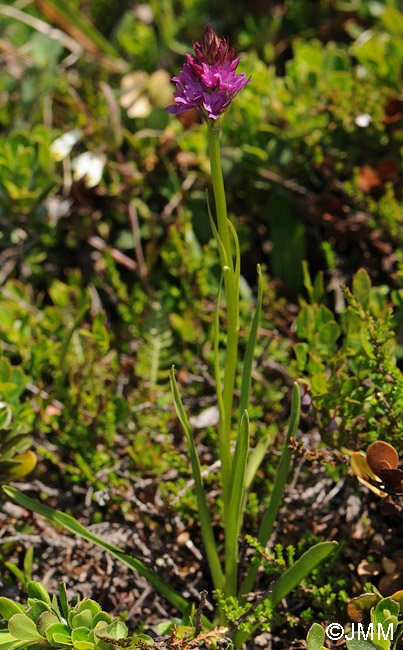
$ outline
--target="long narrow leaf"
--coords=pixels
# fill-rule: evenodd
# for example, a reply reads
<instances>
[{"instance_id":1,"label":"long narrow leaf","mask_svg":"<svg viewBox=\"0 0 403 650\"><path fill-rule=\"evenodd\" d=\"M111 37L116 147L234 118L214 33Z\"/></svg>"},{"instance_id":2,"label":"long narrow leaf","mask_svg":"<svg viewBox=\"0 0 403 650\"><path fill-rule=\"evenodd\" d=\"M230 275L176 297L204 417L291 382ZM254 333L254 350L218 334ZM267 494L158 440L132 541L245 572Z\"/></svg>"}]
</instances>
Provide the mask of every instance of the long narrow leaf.
<instances>
[{"instance_id":1,"label":"long narrow leaf","mask_svg":"<svg viewBox=\"0 0 403 650\"><path fill-rule=\"evenodd\" d=\"M219 288L217 297L214 324L214 372L215 376L217 400L219 412L219 446L221 462L222 479L224 486L229 480L229 476L231 461L230 451L225 444L225 411L222 393L222 388L219 361L219 311L224 272L224 270L221 275Z\"/></svg>"},{"instance_id":2,"label":"long narrow leaf","mask_svg":"<svg viewBox=\"0 0 403 650\"><path fill-rule=\"evenodd\" d=\"M273 608L284 598L323 561L335 551L338 545L336 541L321 542L310 548L275 582L267 597L271 601ZM247 633L237 633L234 638L236 647L240 647L253 633L258 626L257 624L252 630Z\"/></svg>"},{"instance_id":3,"label":"long narrow leaf","mask_svg":"<svg viewBox=\"0 0 403 650\"><path fill-rule=\"evenodd\" d=\"M226 578L226 595L231 596L236 594L237 584L238 540L240 510L243 499L246 467L249 444L249 417L246 409L241 420L241 425L238 434L234 456L231 477L231 488L229 506L225 519L226 531L226 553L225 564L226 568L225 572Z\"/></svg>"},{"instance_id":4,"label":"long narrow leaf","mask_svg":"<svg viewBox=\"0 0 403 650\"><path fill-rule=\"evenodd\" d=\"M181 612L185 610L189 603L167 583L139 560L130 556L117 547L112 545L90 532L71 516L59 511L39 503L10 486L4 486L3 489L6 494L20 505L49 519L53 525L58 525L101 547L115 557L132 570L144 577L170 602Z\"/></svg>"},{"instance_id":5,"label":"long narrow leaf","mask_svg":"<svg viewBox=\"0 0 403 650\"><path fill-rule=\"evenodd\" d=\"M274 584L269 597L274 607L296 587L304 578L310 574L312 570L335 551L338 545L335 540L330 542L321 542L308 549Z\"/></svg>"},{"instance_id":6,"label":"long narrow leaf","mask_svg":"<svg viewBox=\"0 0 403 650\"><path fill-rule=\"evenodd\" d=\"M289 447L290 438L295 436L298 426L300 418L300 394L298 384L294 383L292 398L290 421L274 485L268 508L263 518L259 534L259 542L264 545L268 542L272 531L274 522L281 502L282 496L288 475L292 453Z\"/></svg>"},{"instance_id":7,"label":"long narrow leaf","mask_svg":"<svg viewBox=\"0 0 403 650\"><path fill-rule=\"evenodd\" d=\"M275 433L271 432L264 438L260 439L255 448L251 452L248 459L245 476L245 491L248 492L260 466L263 460L267 450L269 446L273 441L275 437Z\"/></svg>"},{"instance_id":8,"label":"long narrow leaf","mask_svg":"<svg viewBox=\"0 0 403 650\"><path fill-rule=\"evenodd\" d=\"M258 539L261 545L265 546L269 540L281 501L284 489L287 479L292 455L292 451L288 448L291 437L295 436L298 427L300 416L300 394L298 384L294 383L292 398L290 421L282 453L271 496L269 505L264 515L259 532ZM251 566L248 573L241 586L239 594L244 595L251 591L259 566L255 561Z\"/></svg>"},{"instance_id":9,"label":"long narrow leaf","mask_svg":"<svg viewBox=\"0 0 403 650\"><path fill-rule=\"evenodd\" d=\"M253 362L259 322L261 313L262 297L262 289L261 270L260 265L257 266L258 280L258 293L255 312L253 318L244 358L241 383L241 387L238 428L240 426L242 417L245 410L249 408L249 403L252 372Z\"/></svg>"},{"instance_id":10,"label":"long narrow leaf","mask_svg":"<svg viewBox=\"0 0 403 650\"><path fill-rule=\"evenodd\" d=\"M235 228L231 221L227 218L229 229L233 237L235 249L235 258L234 277L234 281L233 286L234 296L239 296L240 269L241 268L240 251L239 241L237 233ZM239 311L237 311L236 316L236 329L239 330Z\"/></svg>"},{"instance_id":11,"label":"long narrow leaf","mask_svg":"<svg viewBox=\"0 0 403 650\"><path fill-rule=\"evenodd\" d=\"M216 589L223 589L224 585L224 579L220 561L218 555L211 522L209 510L208 510L199 460L192 432L180 397L174 374L174 366L171 367L171 386L174 404L176 412L181 423L187 439L189 453L198 505L199 515L203 539L213 581Z\"/></svg>"}]
</instances>

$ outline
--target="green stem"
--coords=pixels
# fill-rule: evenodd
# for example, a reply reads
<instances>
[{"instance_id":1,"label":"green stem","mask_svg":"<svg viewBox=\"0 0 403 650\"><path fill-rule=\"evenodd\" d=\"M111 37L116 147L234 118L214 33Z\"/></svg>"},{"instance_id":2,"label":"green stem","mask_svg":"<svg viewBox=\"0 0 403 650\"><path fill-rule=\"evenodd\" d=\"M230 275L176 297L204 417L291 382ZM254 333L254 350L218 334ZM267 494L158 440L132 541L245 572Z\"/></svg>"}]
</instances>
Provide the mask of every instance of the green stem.
<instances>
[{"instance_id":1,"label":"green stem","mask_svg":"<svg viewBox=\"0 0 403 650\"><path fill-rule=\"evenodd\" d=\"M209 120L208 125L208 141L217 223L217 229L226 255L227 269L224 273L224 280L227 308L227 339L225 363L223 386L223 401L225 417L223 436L222 457L222 474L224 506L228 506L231 470L231 450L230 446L233 397L237 362L238 338L239 292L234 267L231 243L231 233L228 223L227 210L221 164L219 143L220 129Z\"/></svg>"}]
</instances>

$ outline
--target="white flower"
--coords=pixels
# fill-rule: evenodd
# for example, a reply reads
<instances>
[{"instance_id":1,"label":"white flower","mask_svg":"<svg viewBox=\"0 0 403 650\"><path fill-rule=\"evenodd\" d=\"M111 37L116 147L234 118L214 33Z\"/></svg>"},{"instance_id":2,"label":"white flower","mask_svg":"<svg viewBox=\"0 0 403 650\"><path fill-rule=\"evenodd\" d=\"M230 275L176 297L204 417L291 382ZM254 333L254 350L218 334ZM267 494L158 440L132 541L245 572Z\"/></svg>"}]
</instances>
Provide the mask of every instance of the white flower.
<instances>
[{"instance_id":1,"label":"white flower","mask_svg":"<svg viewBox=\"0 0 403 650\"><path fill-rule=\"evenodd\" d=\"M50 151L54 159L58 161L62 160L69 154L76 143L80 140L81 136L81 131L78 129L74 129L65 133L60 137L55 140L50 146Z\"/></svg>"},{"instance_id":2,"label":"white flower","mask_svg":"<svg viewBox=\"0 0 403 650\"><path fill-rule=\"evenodd\" d=\"M101 154L97 154L87 151L74 158L72 162L73 177L75 181L84 179L85 185L89 188L98 185L102 177L103 171L106 161L106 156Z\"/></svg>"},{"instance_id":3,"label":"white flower","mask_svg":"<svg viewBox=\"0 0 403 650\"><path fill-rule=\"evenodd\" d=\"M368 127L372 120L373 119L371 115L367 113L359 113L355 118L355 124L360 127L364 128Z\"/></svg>"}]
</instances>

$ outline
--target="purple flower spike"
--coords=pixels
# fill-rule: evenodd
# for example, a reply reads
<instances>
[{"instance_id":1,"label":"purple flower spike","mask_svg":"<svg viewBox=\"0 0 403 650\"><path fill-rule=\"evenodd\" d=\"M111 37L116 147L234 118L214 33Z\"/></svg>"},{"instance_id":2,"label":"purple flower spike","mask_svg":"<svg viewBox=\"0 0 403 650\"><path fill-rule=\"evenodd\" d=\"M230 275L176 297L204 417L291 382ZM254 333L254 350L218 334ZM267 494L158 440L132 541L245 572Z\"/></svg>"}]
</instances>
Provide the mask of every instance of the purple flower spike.
<instances>
[{"instance_id":1,"label":"purple flower spike","mask_svg":"<svg viewBox=\"0 0 403 650\"><path fill-rule=\"evenodd\" d=\"M214 29L207 25L203 31L201 43L194 43L195 56L186 54L187 61L184 65L179 76L172 79L176 84L176 91L174 95L174 104L166 108L167 112L174 114L181 114L192 108L198 109L202 115L215 121L225 112L234 98L251 79L246 79L245 73L235 73L241 57L235 58L234 50L229 51L228 39L220 39Z\"/></svg>"}]
</instances>

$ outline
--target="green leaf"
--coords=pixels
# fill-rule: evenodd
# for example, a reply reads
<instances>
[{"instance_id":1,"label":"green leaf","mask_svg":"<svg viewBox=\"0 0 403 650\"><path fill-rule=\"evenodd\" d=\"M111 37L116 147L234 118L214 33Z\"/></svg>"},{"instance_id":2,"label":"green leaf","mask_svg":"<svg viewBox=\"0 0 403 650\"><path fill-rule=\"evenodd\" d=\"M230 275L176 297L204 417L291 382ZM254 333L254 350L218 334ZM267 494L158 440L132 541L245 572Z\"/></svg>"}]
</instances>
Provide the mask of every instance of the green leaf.
<instances>
[{"instance_id":1,"label":"green leaf","mask_svg":"<svg viewBox=\"0 0 403 650\"><path fill-rule=\"evenodd\" d=\"M182 404L175 378L174 371L174 366L171 367L171 387L175 409L184 430L187 440L193 478L195 482L195 489L198 505L200 523L210 569L216 589L223 589L224 585L224 579L218 555L211 523L210 514L207 505L201 472L200 464L192 432L185 412Z\"/></svg>"},{"instance_id":2,"label":"green leaf","mask_svg":"<svg viewBox=\"0 0 403 650\"><path fill-rule=\"evenodd\" d=\"M258 280L258 293L255 310L249 335L243 364L241 386L238 426L238 432L241 426L241 422L244 416L244 412L249 408L250 393L251 385L253 362L261 311L262 299L262 277L260 265L257 266Z\"/></svg>"},{"instance_id":3,"label":"green leaf","mask_svg":"<svg viewBox=\"0 0 403 650\"><path fill-rule=\"evenodd\" d=\"M370 296L371 288L371 281L369 276L367 272L362 268L360 268L354 277L353 282L353 295L363 307L364 309L368 308Z\"/></svg>"},{"instance_id":4,"label":"green leaf","mask_svg":"<svg viewBox=\"0 0 403 650\"><path fill-rule=\"evenodd\" d=\"M25 615L28 616L38 627L38 620L43 613L48 613L51 617L55 618L55 614L50 611L50 606L42 601L34 602L30 608L26 610ZM38 631L44 636L44 631L38 628ZM54 620L51 622L55 622Z\"/></svg>"},{"instance_id":5,"label":"green leaf","mask_svg":"<svg viewBox=\"0 0 403 650\"><path fill-rule=\"evenodd\" d=\"M51 643L57 645L67 646L71 648L71 640L70 636L66 636L62 634L55 632L53 635L53 643Z\"/></svg>"},{"instance_id":6,"label":"green leaf","mask_svg":"<svg viewBox=\"0 0 403 650\"><path fill-rule=\"evenodd\" d=\"M55 624L59 623L57 616L53 612L49 611L43 611L36 622L37 630L44 638L47 634L47 630Z\"/></svg>"},{"instance_id":7,"label":"green leaf","mask_svg":"<svg viewBox=\"0 0 403 650\"><path fill-rule=\"evenodd\" d=\"M30 546L27 550L24 558L23 565L24 573L26 577L26 581L30 581L31 576L32 572L32 567L34 555L34 550L33 546ZM26 586L25 583L24 586ZM36 462L36 457L35 460Z\"/></svg>"},{"instance_id":8,"label":"green leaf","mask_svg":"<svg viewBox=\"0 0 403 650\"><path fill-rule=\"evenodd\" d=\"M71 640L74 645L78 641L88 641L88 638L89 632L88 628L82 627L78 628L75 628L75 629L71 631Z\"/></svg>"},{"instance_id":9,"label":"green leaf","mask_svg":"<svg viewBox=\"0 0 403 650\"><path fill-rule=\"evenodd\" d=\"M31 645L27 646L26 641L17 641L10 633L6 632L0 632L0 650L16 650L20 648L24 650L29 647L31 649ZM43 650L43 645L40 649Z\"/></svg>"},{"instance_id":10,"label":"green leaf","mask_svg":"<svg viewBox=\"0 0 403 650\"><path fill-rule=\"evenodd\" d=\"M4 564L15 577L23 584L24 584L24 574L22 570L17 566L11 562L6 561ZM3 464L1 462L0 464L0 470L4 469L3 468Z\"/></svg>"},{"instance_id":11,"label":"green leaf","mask_svg":"<svg viewBox=\"0 0 403 650\"><path fill-rule=\"evenodd\" d=\"M123 622L119 621L114 621L110 624L102 628L102 637L108 637L115 640L120 639L125 639L128 635L128 630L126 626ZM98 632L96 636L100 636Z\"/></svg>"},{"instance_id":12,"label":"green leaf","mask_svg":"<svg viewBox=\"0 0 403 650\"><path fill-rule=\"evenodd\" d=\"M302 260L301 265L303 277L303 284L306 289L308 293L311 304L315 303L314 294L314 289L309 271L309 266L307 260Z\"/></svg>"},{"instance_id":13,"label":"green leaf","mask_svg":"<svg viewBox=\"0 0 403 650\"><path fill-rule=\"evenodd\" d=\"M66 586L64 582L61 582L59 586L59 599L62 612L65 619L67 620L68 615L69 611L68 597L67 596Z\"/></svg>"},{"instance_id":14,"label":"green leaf","mask_svg":"<svg viewBox=\"0 0 403 650\"><path fill-rule=\"evenodd\" d=\"M380 650L378 645L376 645L369 640L365 640L364 638L355 638L350 640L346 639L346 643L348 650Z\"/></svg>"},{"instance_id":15,"label":"green leaf","mask_svg":"<svg viewBox=\"0 0 403 650\"><path fill-rule=\"evenodd\" d=\"M284 598L317 566L334 552L339 544L335 541L330 542L322 542L317 544L306 551L274 584L269 597L274 607Z\"/></svg>"},{"instance_id":16,"label":"green leaf","mask_svg":"<svg viewBox=\"0 0 403 650\"><path fill-rule=\"evenodd\" d=\"M321 326L316 335L314 341L315 346L318 351L323 352L329 355L333 353L335 344L340 334L340 328L338 324L334 321L329 321L322 326Z\"/></svg>"},{"instance_id":17,"label":"green leaf","mask_svg":"<svg viewBox=\"0 0 403 650\"><path fill-rule=\"evenodd\" d=\"M225 520L226 534L225 543L226 547L225 562L226 592L231 595L236 593L237 581L238 551L238 537L239 533L241 509L245 486L245 475L248 451L249 449L249 418L247 410L245 410L242 417L238 433L232 468L230 486L230 498Z\"/></svg>"},{"instance_id":18,"label":"green leaf","mask_svg":"<svg viewBox=\"0 0 403 650\"><path fill-rule=\"evenodd\" d=\"M322 395L327 393L328 390L326 374L321 372L317 372L312 375L311 380L311 385L313 390L316 395Z\"/></svg>"},{"instance_id":19,"label":"green leaf","mask_svg":"<svg viewBox=\"0 0 403 650\"><path fill-rule=\"evenodd\" d=\"M95 628L98 623L101 622L108 624L112 623L113 621L111 616L105 612L101 611L94 618L92 622L93 628Z\"/></svg>"},{"instance_id":20,"label":"green leaf","mask_svg":"<svg viewBox=\"0 0 403 650\"><path fill-rule=\"evenodd\" d=\"M273 442L277 434L274 432L269 433L263 438L259 440L255 448L251 452L248 459L245 475L245 495L246 497L249 490L260 466L264 458L269 445Z\"/></svg>"},{"instance_id":21,"label":"green leaf","mask_svg":"<svg viewBox=\"0 0 403 650\"><path fill-rule=\"evenodd\" d=\"M378 602L374 610L374 625L382 624L389 616L393 616L397 617L399 614L399 604L394 600L393 601L390 597L382 599L380 602Z\"/></svg>"},{"instance_id":22,"label":"green leaf","mask_svg":"<svg viewBox=\"0 0 403 650\"><path fill-rule=\"evenodd\" d=\"M29 598L40 600L51 606L51 601L50 597L48 593L41 583L33 581L30 581L27 586L27 589Z\"/></svg>"},{"instance_id":23,"label":"green leaf","mask_svg":"<svg viewBox=\"0 0 403 650\"><path fill-rule=\"evenodd\" d=\"M88 641L76 641L75 646L75 650L95 650L95 644Z\"/></svg>"},{"instance_id":24,"label":"green leaf","mask_svg":"<svg viewBox=\"0 0 403 650\"><path fill-rule=\"evenodd\" d=\"M290 421L284 445L272 492L268 508L266 510L260 527L258 539L260 544L265 546L269 540L281 501L289 470L292 452L289 448L290 438L296 435L297 430L300 418L300 391L297 383L295 381L293 389L291 408ZM252 590L259 564L253 563L249 570L247 575L242 584L239 591L240 597L248 593Z\"/></svg>"},{"instance_id":25,"label":"green leaf","mask_svg":"<svg viewBox=\"0 0 403 650\"><path fill-rule=\"evenodd\" d=\"M93 617L92 613L89 609L85 609L75 615L72 619L71 628L80 627L86 627L90 629L92 625Z\"/></svg>"},{"instance_id":26,"label":"green leaf","mask_svg":"<svg viewBox=\"0 0 403 650\"><path fill-rule=\"evenodd\" d=\"M271 591L267 594L267 599L270 600L273 608L294 588L321 562L337 549L338 543L334 541L332 542L323 542L314 546L304 553L274 584ZM258 622L248 632L236 631L234 639L236 648L241 647L259 626Z\"/></svg>"},{"instance_id":27,"label":"green leaf","mask_svg":"<svg viewBox=\"0 0 403 650\"><path fill-rule=\"evenodd\" d=\"M307 343L299 342L294 346L294 351L297 361L297 367L300 372L303 372L305 368L308 356L309 347Z\"/></svg>"},{"instance_id":28,"label":"green leaf","mask_svg":"<svg viewBox=\"0 0 403 650\"><path fill-rule=\"evenodd\" d=\"M400 39L403 32L403 16L401 12L398 8L390 6L383 9L381 16L381 21L389 34L397 35Z\"/></svg>"},{"instance_id":29,"label":"green leaf","mask_svg":"<svg viewBox=\"0 0 403 650\"><path fill-rule=\"evenodd\" d=\"M319 271L315 278L314 285L313 302L319 304L323 298L325 292L324 285L323 271ZM323 307L326 309L322 304L319 310Z\"/></svg>"},{"instance_id":30,"label":"green leaf","mask_svg":"<svg viewBox=\"0 0 403 650\"><path fill-rule=\"evenodd\" d=\"M14 500L21 505L49 519L53 525L61 526L73 533L97 545L105 550L115 557L132 570L137 572L144 577L172 604L180 611L184 611L188 604L186 600L156 574L137 559L132 557L121 550L98 537L94 534L88 531L71 516L34 501L16 489L9 486L4 486L3 489L7 496ZM209 625L208 619L204 621Z\"/></svg>"},{"instance_id":31,"label":"green leaf","mask_svg":"<svg viewBox=\"0 0 403 650\"><path fill-rule=\"evenodd\" d=\"M35 623L29 618L23 614L15 614L9 621L9 626L8 624L9 631L15 638L19 640L30 641L38 641L44 639L38 632Z\"/></svg>"},{"instance_id":32,"label":"green leaf","mask_svg":"<svg viewBox=\"0 0 403 650\"><path fill-rule=\"evenodd\" d=\"M4 597L0 597L0 614L4 619L9 620L13 615L18 614L24 613L26 609L24 606L9 599Z\"/></svg>"},{"instance_id":33,"label":"green leaf","mask_svg":"<svg viewBox=\"0 0 403 650\"><path fill-rule=\"evenodd\" d=\"M314 623L311 627L308 632L306 642L307 640L307 650L320 650L324 643L325 639L325 632L322 626L316 623Z\"/></svg>"},{"instance_id":34,"label":"green leaf","mask_svg":"<svg viewBox=\"0 0 403 650\"><path fill-rule=\"evenodd\" d=\"M297 334L299 338L305 339L309 342L314 334L316 325L315 315L315 311L313 307L309 305L305 305L300 311L297 318L296 324L296 328Z\"/></svg>"},{"instance_id":35,"label":"green leaf","mask_svg":"<svg viewBox=\"0 0 403 650\"><path fill-rule=\"evenodd\" d=\"M54 635L57 634L64 638L66 643L70 640L70 633L71 631L69 626L62 623L58 622L49 626L46 630L46 636L49 642L54 646Z\"/></svg>"},{"instance_id":36,"label":"green leaf","mask_svg":"<svg viewBox=\"0 0 403 650\"><path fill-rule=\"evenodd\" d=\"M95 601L90 599L84 599L78 604L77 608L77 612L83 612L84 610L88 610L90 611L92 616L96 616L99 612L100 614L101 609L100 605Z\"/></svg>"},{"instance_id":37,"label":"green leaf","mask_svg":"<svg viewBox=\"0 0 403 650\"><path fill-rule=\"evenodd\" d=\"M8 404L4 402L0 402L0 429L6 429L10 425L12 418L12 412L11 408Z\"/></svg>"},{"instance_id":38,"label":"green leaf","mask_svg":"<svg viewBox=\"0 0 403 650\"><path fill-rule=\"evenodd\" d=\"M347 606L347 613L350 619L356 622L362 621L370 610L380 599L378 595L374 593L366 593L351 599ZM350 459L350 463L355 473L359 476L366 475L366 468L367 466L365 456L362 456L363 463L358 466L356 460ZM359 459L359 456L354 458Z\"/></svg>"}]
</instances>

